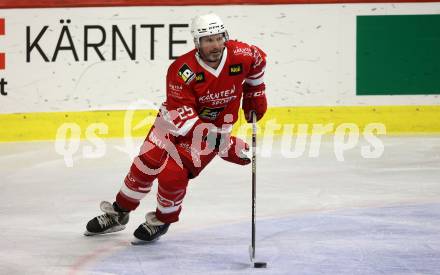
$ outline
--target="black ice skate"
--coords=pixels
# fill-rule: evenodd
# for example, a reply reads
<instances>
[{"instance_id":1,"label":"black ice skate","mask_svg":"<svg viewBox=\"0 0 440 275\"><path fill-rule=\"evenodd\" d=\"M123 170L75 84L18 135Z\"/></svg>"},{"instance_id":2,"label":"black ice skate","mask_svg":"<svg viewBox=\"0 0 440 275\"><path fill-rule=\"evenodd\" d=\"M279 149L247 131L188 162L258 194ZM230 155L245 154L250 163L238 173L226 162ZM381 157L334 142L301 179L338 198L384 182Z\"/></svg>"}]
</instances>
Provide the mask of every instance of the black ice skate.
<instances>
[{"instance_id":1,"label":"black ice skate","mask_svg":"<svg viewBox=\"0 0 440 275\"><path fill-rule=\"evenodd\" d=\"M167 232L170 224L159 221L156 216L155 212L151 212L146 215L146 222L141 224L135 231L134 235L136 239L131 243L134 245L138 245L147 244L156 241L161 236Z\"/></svg>"},{"instance_id":2,"label":"black ice skate","mask_svg":"<svg viewBox=\"0 0 440 275\"><path fill-rule=\"evenodd\" d=\"M96 217L89 221L86 227L87 230L85 231L84 235L89 236L100 234L104 234L123 230L128 222L129 218L129 212L122 210L114 201L113 205L106 201L100 203L100 208L105 214Z\"/></svg>"}]
</instances>

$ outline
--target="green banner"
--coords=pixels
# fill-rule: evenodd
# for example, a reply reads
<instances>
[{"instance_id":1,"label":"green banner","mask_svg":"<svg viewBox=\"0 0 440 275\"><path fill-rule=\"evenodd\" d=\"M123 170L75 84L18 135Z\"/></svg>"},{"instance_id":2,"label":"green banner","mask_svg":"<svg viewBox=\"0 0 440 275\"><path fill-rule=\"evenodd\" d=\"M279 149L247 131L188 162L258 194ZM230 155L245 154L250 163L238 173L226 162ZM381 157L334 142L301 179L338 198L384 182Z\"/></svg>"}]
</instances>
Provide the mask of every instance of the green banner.
<instances>
[{"instance_id":1,"label":"green banner","mask_svg":"<svg viewBox=\"0 0 440 275\"><path fill-rule=\"evenodd\" d=\"M357 16L356 73L356 95L403 95L440 94L440 14L432 15L401 15L379 16Z\"/></svg>"}]
</instances>

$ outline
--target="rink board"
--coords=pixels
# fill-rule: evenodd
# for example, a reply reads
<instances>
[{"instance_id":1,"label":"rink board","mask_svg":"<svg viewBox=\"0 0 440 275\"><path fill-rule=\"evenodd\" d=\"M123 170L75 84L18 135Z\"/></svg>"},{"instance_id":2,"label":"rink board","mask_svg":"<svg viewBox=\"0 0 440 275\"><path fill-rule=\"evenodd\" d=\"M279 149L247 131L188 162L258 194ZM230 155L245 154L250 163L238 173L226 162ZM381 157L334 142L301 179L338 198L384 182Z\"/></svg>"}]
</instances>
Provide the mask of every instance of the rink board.
<instances>
[{"instance_id":1,"label":"rink board","mask_svg":"<svg viewBox=\"0 0 440 275\"><path fill-rule=\"evenodd\" d=\"M332 129L324 134L333 134L335 129L341 124L348 123L356 125L361 132L368 124L379 123L384 125L387 134L440 134L440 106L330 106L328 107L277 107L269 109L263 120L259 122L260 134L273 135L295 135L299 126L306 124L308 133L313 134L313 125L324 125L333 124ZM100 138L141 137L146 136L157 114L156 110L139 110L117 111L111 110L107 111L35 113L11 114L0 114L3 127L0 128L0 142L43 140L53 140L57 138L64 138L66 129L70 129L68 135L72 136L71 131L77 131L76 135L82 139L86 138L86 132L93 133ZM250 127L245 121L240 111L240 117L234 129L234 134L250 135ZM289 126L294 128L286 130Z\"/></svg>"},{"instance_id":2,"label":"rink board","mask_svg":"<svg viewBox=\"0 0 440 275\"><path fill-rule=\"evenodd\" d=\"M429 90L412 87L417 94L403 95L400 86L391 96L385 88L368 88L368 94L357 95L357 53L369 52L369 45L359 45L356 37L370 37L371 32L357 32L357 21L360 17L373 19L392 16L405 19L409 15L438 18L439 3L371 3L365 4L291 5L264 5L157 7L64 8L55 6L49 9L3 9L0 16L4 32L0 27L0 60L3 53L4 69L0 69L0 78L7 82L4 95L0 96L0 141L54 140L58 134L70 129L80 138L87 138L85 132L103 138L145 136L155 116L154 111L165 99L165 72L172 61L171 56L178 56L193 48L188 26L194 15L214 11L223 17L230 31L231 38L249 42L262 48L268 55L265 78L269 110L259 127L265 132L270 121L278 125L273 135L285 134L286 125L294 125L293 135L300 124L310 125L307 131L311 132L315 124L334 124L334 129L343 123L352 123L361 130L371 123L383 123L388 134L439 134L440 95L430 94L439 84L432 82ZM368 73L361 75L363 80L376 83ZM424 76L436 72L413 68ZM242 117L236 128L237 133L245 125ZM368 68L382 67L380 63L368 63ZM99 42L102 37L102 45L96 49L89 46ZM129 52L135 49L137 54L132 59ZM128 50L122 46L122 38L128 45ZM387 28L387 24L368 26ZM68 48L56 47L59 41L63 46ZM152 26L156 26L153 39ZM440 79L432 74L430 79ZM411 83L425 83L417 80ZM391 82L400 85L405 82ZM432 42L436 39L424 39Z\"/></svg>"}]
</instances>

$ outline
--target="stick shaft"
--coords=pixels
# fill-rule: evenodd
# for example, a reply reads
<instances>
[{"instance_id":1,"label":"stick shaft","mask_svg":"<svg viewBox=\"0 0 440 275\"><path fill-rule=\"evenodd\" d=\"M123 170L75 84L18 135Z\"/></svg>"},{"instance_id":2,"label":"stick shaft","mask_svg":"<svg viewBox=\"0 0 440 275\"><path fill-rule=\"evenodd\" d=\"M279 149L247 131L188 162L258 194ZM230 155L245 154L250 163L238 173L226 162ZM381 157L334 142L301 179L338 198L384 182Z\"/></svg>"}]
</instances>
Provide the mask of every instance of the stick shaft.
<instances>
[{"instance_id":1,"label":"stick shaft","mask_svg":"<svg viewBox=\"0 0 440 275\"><path fill-rule=\"evenodd\" d=\"M252 114L252 244L251 242L252 252L251 259L254 260L255 258L255 247L256 225L256 138L257 134L256 115L253 111Z\"/></svg>"}]
</instances>

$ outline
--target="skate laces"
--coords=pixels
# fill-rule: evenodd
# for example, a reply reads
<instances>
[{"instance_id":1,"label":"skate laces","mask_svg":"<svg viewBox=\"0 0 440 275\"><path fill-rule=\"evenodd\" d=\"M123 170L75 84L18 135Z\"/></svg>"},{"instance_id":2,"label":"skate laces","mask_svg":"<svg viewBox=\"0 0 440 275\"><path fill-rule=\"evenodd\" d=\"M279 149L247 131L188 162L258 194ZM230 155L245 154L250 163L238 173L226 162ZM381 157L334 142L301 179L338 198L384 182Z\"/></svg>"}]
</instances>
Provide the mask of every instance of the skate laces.
<instances>
[{"instance_id":1,"label":"skate laces","mask_svg":"<svg viewBox=\"0 0 440 275\"><path fill-rule=\"evenodd\" d=\"M155 234L160 230L161 226L159 226L151 225L146 222L142 224L143 228L148 232L150 236Z\"/></svg>"},{"instance_id":2,"label":"skate laces","mask_svg":"<svg viewBox=\"0 0 440 275\"><path fill-rule=\"evenodd\" d=\"M116 222L117 222L116 217L108 214L104 214L102 215L97 217L97 219L101 227L103 228L113 224Z\"/></svg>"}]
</instances>

